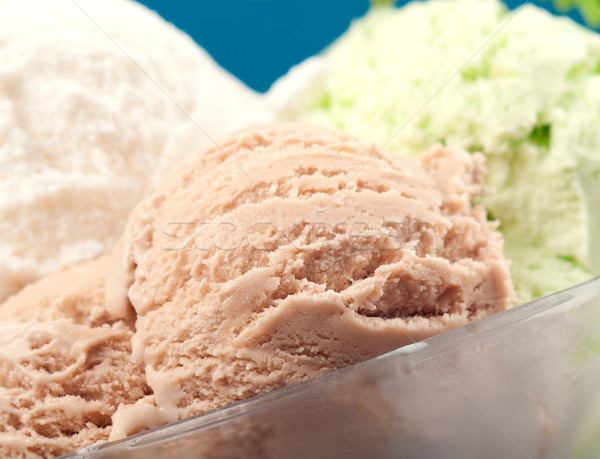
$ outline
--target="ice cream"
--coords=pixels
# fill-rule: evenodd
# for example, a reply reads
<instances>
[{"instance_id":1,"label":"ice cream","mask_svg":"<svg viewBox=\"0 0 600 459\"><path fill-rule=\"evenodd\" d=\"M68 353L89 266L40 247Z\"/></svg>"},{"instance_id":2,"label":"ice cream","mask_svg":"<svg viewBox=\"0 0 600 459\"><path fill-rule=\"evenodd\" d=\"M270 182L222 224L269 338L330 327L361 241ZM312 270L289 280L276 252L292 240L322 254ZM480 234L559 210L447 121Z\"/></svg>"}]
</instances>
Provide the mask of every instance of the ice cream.
<instances>
[{"instance_id":1,"label":"ice cream","mask_svg":"<svg viewBox=\"0 0 600 459\"><path fill-rule=\"evenodd\" d=\"M108 262L106 257L98 260L66 271L30 285L6 302L0 308L0 456L11 458L54 457L101 440L108 440L112 427L111 417L120 404L133 403L150 393L142 366L131 361L131 341L134 323L111 317L104 306L104 281Z\"/></svg>"},{"instance_id":2,"label":"ice cream","mask_svg":"<svg viewBox=\"0 0 600 459\"><path fill-rule=\"evenodd\" d=\"M0 379L0 454L4 457L54 457L101 440L107 440L111 429L110 417L121 403L129 403L141 397L147 389L139 367L130 361L130 344L131 330L124 327L109 327L89 328L63 319L44 323L0 321L0 368L2 372Z\"/></svg>"},{"instance_id":3,"label":"ice cream","mask_svg":"<svg viewBox=\"0 0 600 459\"><path fill-rule=\"evenodd\" d=\"M113 420L118 431L131 432L126 423L152 419L153 414L171 422L339 368L353 364L510 307L515 300L507 262L502 253L502 239L495 222L487 221L485 209L472 201L483 192L483 156L440 146L434 147L413 160L394 157L339 131L300 125L275 125L242 132L196 155L173 171L152 196L138 205L129 218L124 235L113 255L106 290L108 312L117 316L137 319L132 345L133 359L143 365L155 400L124 408Z\"/></svg>"},{"instance_id":4,"label":"ice cream","mask_svg":"<svg viewBox=\"0 0 600 459\"><path fill-rule=\"evenodd\" d=\"M188 37L142 6L128 0L24 1L0 0L0 235L0 301L26 284L61 267L95 257L109 251L120 234L129 211L181 157L215 136L246 126L254 121L265 121L258 96L222 69Z\"/></svg>"},{"instance_id":5,"label":"ice cream","mask_svg":"<svg viewBox=\"0 0 600 459\"><path fill-rule=\"evenodd\" d=\"M524 301L568 287L600 273L600 134L600 36L564 18L557 18L529 4L512 12L495 0L418 1L402 8L378 7L359 20L320 57L311 59L275 85L269 97L283 118L339 127L403 155L412 156L436 141L487 155L486 196L483 201L493 218L500 220L507 256L512 259L512 274L519 298Z\"/></svg>"},{"instance_id":6,"label":"ice cream","mask_svg":"<svg viewBox=\"0 0 600 459\"><path fill-rule=\"evenodd\" d=\"M105 294L104 283L107 272L110 266L108 257L101 258L67 269L44 278L23 288L20 292L10 297L0 305L0 321L9 320L46 322L61 319L67 319L78 324L91 327L99 327L105 324L110 324L118 320L109 314L105 306Z\"/></svg>"},{"instance_id":7,"label":"ice cream","mask_svg":"<svg viewBox=\"0 0 600 459\"><path fill-rule=\"evenodd\" d=\"M560 11L569 11L575 9L579 11L586 22L593 27L599 28L600 24L600 3L593 0L553 0L553 2Z\"/></svg>"}]
</instances>

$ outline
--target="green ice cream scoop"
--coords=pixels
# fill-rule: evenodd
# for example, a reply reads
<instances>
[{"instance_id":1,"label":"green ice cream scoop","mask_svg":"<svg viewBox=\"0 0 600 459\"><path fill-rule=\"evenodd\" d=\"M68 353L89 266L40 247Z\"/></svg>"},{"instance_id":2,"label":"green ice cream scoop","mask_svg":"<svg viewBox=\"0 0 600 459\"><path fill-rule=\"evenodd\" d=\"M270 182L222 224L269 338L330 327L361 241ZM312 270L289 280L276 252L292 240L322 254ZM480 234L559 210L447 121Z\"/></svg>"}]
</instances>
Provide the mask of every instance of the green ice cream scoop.
<instances>
[{"instance_id":1,"label":"green ice cream scoop","mask_svg":"<svg viewBox=\"0 0 600 459\"><path fill-rule=\"evenodd\" d=\"M496 0L449 0L411 3L401 9L379 4L324 52L323 56L304 64L274 86L271 97L282 117L339 127L408 157L438 142L486 153L488 170L486 205L492 218L500 220L507 254L513 260L512 274L521 302L571 286L600 272L600 36L565 18L558 18L529 4L512 12ZM314 68L303 73L302 66Z\"/></svg>"},{"instance_id":2,"label":"green ice cream scoop","mask_svg":"<svg viewBox=\"0 0 600 459\"><path fill-rule=\"evenodd\" d=\"M590 26L595 27L600 26L600 1L596 0L551 0L560 11L568 11L574 8L579 11L584 19Z\"/></svg>"}]
</instances>

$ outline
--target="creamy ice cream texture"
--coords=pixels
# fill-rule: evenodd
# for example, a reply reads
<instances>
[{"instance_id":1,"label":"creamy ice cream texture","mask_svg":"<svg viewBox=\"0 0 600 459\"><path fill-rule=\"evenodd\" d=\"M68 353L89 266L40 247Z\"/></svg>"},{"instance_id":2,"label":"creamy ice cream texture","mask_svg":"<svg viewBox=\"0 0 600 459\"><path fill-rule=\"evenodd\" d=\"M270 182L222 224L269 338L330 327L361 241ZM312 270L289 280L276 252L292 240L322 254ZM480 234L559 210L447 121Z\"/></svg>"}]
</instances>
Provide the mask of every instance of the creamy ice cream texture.
<instances>
[{"instance_id":1,"label":"creamy ice cream texture","mask_svg":"<svg viewBox=\"0 0 600 459\"><path fill-rule=\"evenodd\" d=\"M139 4L127 0L25 1L0 0L0 235L0 301L27 283L58 269L109 252L122 231L126 217L135 204L154 188L164 173L186 154L208 140L202 130L211 138L265 119L258 96L222 69L188 37Z\"/></svg>"},{"instance_id":2,"label":"creamy ice cream texture","mask_svg":"<svg viewBox=\"0 0 600 459\"><path fill-rule=\"evenodd\" d=\"M46 457L64 453L100 440L113 440L362 361L510 307L514 302L514 293L496 222L487 221L485 209L472 201L483 193L483 156L440 146L430 149L415 160L395 157L340 131L297 125L275 125L241 132L193 155L166 178L155 193L136 207L113 254L57 273L30 285L0 305L0 454L10 457Z\"/></svg>"},{"instance_id":3,"label":"creamy ice cream texture","mask_svg":"<svg viewBox=\"0 0 600 459\"><path fill-rule=\"evenodd\" d=\"M411 3L404 8L378 7L358 21L321 56L311 59L274 85L268 97L284 119L302 120L344 129L403 155L411 156L437 141L487 155L486 196L483 201L493 217L500 221L518 297L524 301L560 290L600 273L600 134L600 36L564 18L558 18L529 4L512 13L496 0L433 1Z\"/></svg>"},{"instance_id":4,"label":"creamy ice cream texture","mask_svg":"<svg viewBox=\"0 0 600 459\"><path fill-rule=\"evenodd\" d=\"M207 141L198 125L212 136L268 117L256 96L227 74L186 37L140 6L129 2L0 2L0 228L5 236L0 244L0 299L30 281L66 265L103 253L113 244L131 207L146 194L170 166L190 151L197 154L170 174L154 194L135 208L113 256L69 269L30 285L0 306L0 449L2 456L58 455L99 440L114 439L242 399L361 361L507 308L516 301L501 236L479 202L483 202L501 222L520 298L525 300L583 280L598 269L600 247L592 235L598 215L598 126L600 45L597 36L526 6L480 53L470 49L505 23L508 13L495 1L429 2L399 10L375 9L327 52L278 84L269 97L280 116L342 127L411 157L437 141L458 147L437 146L413 159L402 159L335 130L284 125L245 131L201 152L197 147ZM419 106L469 58L457 77L425 107ZM483 156L462 151L460 147L488 155L487 196L483 197ZM458 30L453 24L469 21L477 27ZM413 44L397 52L396 43Z\"/></svg>"},{"instance_id":5,"label":"creamy ice cream texture","mask_svg":"<svg viewBox=\"0 0 600 459\"><path fill-rule=\"evenodd\" d=\"M146 383L143 367L131 361L131 342L135 323L110 317L104 306L104 283L108 262L106 257L52 276L30 285L0 306L0 456L12 458L54 457L101 440L108 440L112 427L111 417L120 404L133 403L151 393Z\"/></svg>"},{"instance_id":6,"label":"creamy ice cream texture","mask_svg":"<svg viewBox=\"0 0 600 459\"><path fill-rule=\"evenodd\" d=\"M173 421L330 371L353 364L512 306L514 293L496 222L487 221L484 208L471 202L483 192L483 156L438 146L411 160L393 156L342 132L298 125L283 125L244 131L193 157L169 175L153 196L138 205L129 218L122 241L113 255L113 265L106 289L108 311L118 317L137 317L132 345L133 359L143 365L155 400L125 408L126 416L115 416L115 430L131 432L126 423L151 418L151 412Z\"/></svg>"}]
</instances>

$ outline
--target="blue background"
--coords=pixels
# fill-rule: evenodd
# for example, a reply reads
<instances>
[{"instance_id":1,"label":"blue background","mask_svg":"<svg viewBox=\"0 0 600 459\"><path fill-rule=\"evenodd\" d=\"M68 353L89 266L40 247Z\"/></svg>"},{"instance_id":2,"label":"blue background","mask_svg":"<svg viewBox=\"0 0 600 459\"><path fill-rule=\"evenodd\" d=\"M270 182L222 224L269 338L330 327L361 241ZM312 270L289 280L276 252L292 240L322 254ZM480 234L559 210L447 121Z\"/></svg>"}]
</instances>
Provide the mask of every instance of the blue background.
<instances>
[{"instance_id":1,"label":"blue background","mask_svg":"<svg viewBox=\"0 0 600 459\"><path fill-rule=\"evenodd\" d=\"M213 56L216 61L251 87L259 91L266 91L275 80L293 65L320 51L346 30L352 20L365 14L369 7L369 0L217 0L207 1L177 0L142 0L141 2L187 33ZM541 6L557 14L549 1L532 1L536 5ZM567 14L581 24L581 17L576 10ZM506 2L511 9L524 2L510 0ZM399 5L407 2L398 0Z\"/></svg>"}]
</instances>

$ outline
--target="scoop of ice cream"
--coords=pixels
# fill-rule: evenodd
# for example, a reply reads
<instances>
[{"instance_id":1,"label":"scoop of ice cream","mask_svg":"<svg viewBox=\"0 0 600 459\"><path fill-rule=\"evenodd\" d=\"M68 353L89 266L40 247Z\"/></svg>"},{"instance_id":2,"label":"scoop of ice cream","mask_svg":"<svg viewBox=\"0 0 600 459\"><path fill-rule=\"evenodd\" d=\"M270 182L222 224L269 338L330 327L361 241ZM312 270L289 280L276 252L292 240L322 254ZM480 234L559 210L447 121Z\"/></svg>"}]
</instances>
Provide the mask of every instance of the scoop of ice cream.
<instances>
[{"instance_id":1,"label":"scoop of ice cream","mask_svg":"<svg viewBox=\"0 0 600 459\"><path fill-rule=\"evenodd\" d=\"M341 128L404 155L414 155L435 141L483 153L487 156L487 192L484 202L493 217L500 221L518 295L524 301L556 291L600 274L600 241L596 234L600 223L600 109L600 36L564 18L559 18L528 4L513 13L497 0L416 1L402 8L378 7L359 20L320 57L312 59L274 85L270 97L283 119L307 121Z\"/></svg>"},{"instance_id":2,"label":"scoop of ice cream","mask_svg":"<svg viewBox=\"0 0 600 459\"><path fill-rule=\"evenodd\" d=\"M122 231L128 213L145 194L155 187L159 178L187 152L216 135L244 127L257 118L264 123L258 96L222 69L188 37L145 8L128 0L80 1L57 0L53 2L0 0L0 235L0 301L23 285L58 269L109 251Z\"/></svg>"},{"instance_id":3,"label":"scoop of ice cream","mask_svg":"<svg viewBox=\"0 0 600 459\"><path fill-rule=\"evenodd\" d=\"M107 284L107 308L115 315L127 316L137 312L136 331L131 345L134 358L145 365L147 379L162 415L173 421L364 360L509 307L514 299L508 264L502 253L502 239L495 222L487 222L484 208L471 202L482 193L483 156L437 146L414 160L395 157L342 132L298 125L282 125L244 131L197 155L173 172L150 198L139 204L131 214Z\"/></svg>"},{"instance_id":4,"label":"scoop of ice cream","mask_svg":"<svg viewBox=\"0 0 600 459\"><path fill-rule=\"evenodd\" d=\"M131 361L131 341L133 333L133 322L116 319L107 313L104 303L104 279L108 264L106 257L49 277L28 286L0 306L0 457L52 457L67 453L100 440L107 440L112 430L111 417L120 404L132 404L150 392L145 382L143 367Z\"/></svg>"},{"instance_id":5,"label":"scoop of ice cream","mask_svg":"<svg viewBox=\"0 0 600 459\"><path fill-rule=\"evenodd\" d=\"M578 10L581 14L586 22L593 27L598 28L600 25L600 3L593 0L554 0L554 4L561 12L566 11L570 11L574 9Z\"/></svg>"}]
</instances>

